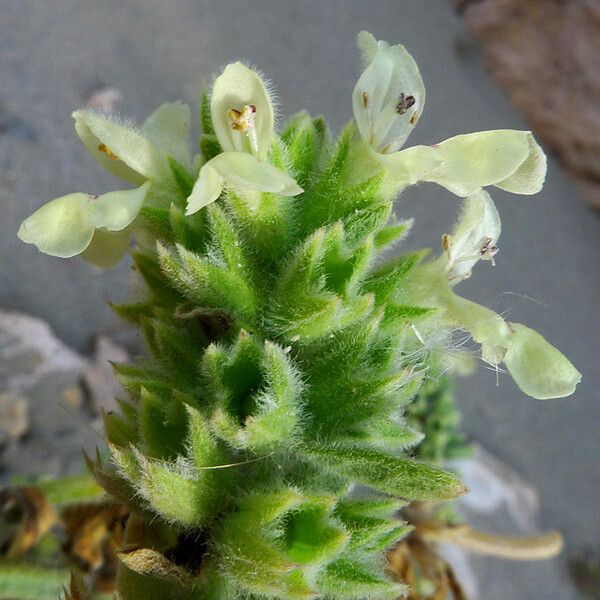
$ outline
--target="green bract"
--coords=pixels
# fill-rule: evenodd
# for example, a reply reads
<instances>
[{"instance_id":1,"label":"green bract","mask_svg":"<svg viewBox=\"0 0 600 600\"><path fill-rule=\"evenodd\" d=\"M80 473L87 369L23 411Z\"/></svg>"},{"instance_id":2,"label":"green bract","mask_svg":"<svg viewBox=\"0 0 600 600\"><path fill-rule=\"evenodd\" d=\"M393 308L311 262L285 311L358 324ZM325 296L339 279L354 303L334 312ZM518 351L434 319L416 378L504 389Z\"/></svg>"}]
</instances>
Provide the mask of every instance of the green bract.
<instances>
[{"instance_id":1,"label":"green bract","mask_svg":"<svg viewBox=\"0 0 600 600\"><path fill-rule=\"evenodd\" d=\"M463 443L442 370L453 362L451 331L462 328L481 346L483 359L494 365L504 364L523 392L540 399L571 394L581 376L562 354L536 333L454 293L454 286L469 276L481 259L493 262L501 229L498 211L484 187L492 185L518 193L537 192L545 176L545 158L529 132L495 131L458 136L433 147L400 149L424 108L425 91L416 63L402 46L390 46L363 32L358 39L367 65L353 92L354 119L334 141L323 119L300 113L278 134L274 129L272 101L260 75L240 63L229 64L202 99L199 156L192 157L187 146L188 108L178 103L163 105L138 130L89 111L76 111L76 129L88 149L111 172L140 187L97 197L77 193L52 201L25 220L18 235L47 253L64 257L80 254L97 264L111 264L123 253L134 230L139 244L132 254L135 270L146 284L130 302L114 309L143 330L149 353L134 363L114 367L125 392L118 411L104 417L110 459L87 460L97 481L130 509L118 577L118 593L121 600L346 599L396 599L407 589L387 573L384 553L411 530L397 511L410 501L440 502L467 492L454 475L433 464L457 453ZM442 256L426 261L427 251L390 255L390 249L406 235L412 222L391 216L396 193L418 181L433 181L464 197L462 215L451 234L444 236ZM371 488L364 498L355 494L355 483ZM418 397L407 417L403 409Z\"/></svg>"}]
</instances>

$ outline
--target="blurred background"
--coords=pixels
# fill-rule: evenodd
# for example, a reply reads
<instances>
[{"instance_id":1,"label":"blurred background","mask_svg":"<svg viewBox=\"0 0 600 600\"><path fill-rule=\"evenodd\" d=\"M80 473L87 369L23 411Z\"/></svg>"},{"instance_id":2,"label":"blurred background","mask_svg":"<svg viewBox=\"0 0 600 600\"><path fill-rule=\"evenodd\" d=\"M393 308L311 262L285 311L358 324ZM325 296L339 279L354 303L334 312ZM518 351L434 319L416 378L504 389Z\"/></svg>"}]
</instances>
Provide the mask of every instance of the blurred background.
<instances>
[{"instance_id":1,"label":"blurred background","mask_svg":"<svg viewBox=\"0 0 600 600\"><path fill-rule=\"evenodd\" d=\"M600 203L600 4L595 0L486 0L453 2L449 0L179 0L0 0L0 464L0 484L16 473L61 473L81 469L80 448L101 444L98 409L111 402L112 387L104 366L107 357L120 359L141 349L140 339L113 316L106 302L125 298L129 288L128 261L104 273L79 260L65 261L42 255L15 237L21 221L47 200L75 191L98 193L115 189L116 182L85 152L72 128L71 110L84 105L111 110L139 121L162 102L181 99L196 107L201 87L226 63L241 58L260 68L276 86L281 122L300 109L325 116L336 131L352 116L351 92L361 69L355 34L365 28L381 39L405 45L417 60L427 87L427 108L408 144L431 144L457 134L496 128L535 129L551 154L547 184L538 196L526 197L493 192L504 225L496 268L479 267L475 276L462 285L461 293L536 329L561 349L583 374L583 381L573 398L541 402L524 396L508 377L482 368L472 377L459 382L457 393L467 435L483 448L467 476L478 495L466 508L481 527L501 534L558 528L567 540L562 557L546 563L521 564L480 557L454 556L475 599L538 598L550 600L600 597L594 574L600 549L600 214L591 205ZM397 215L417 219L408 246L439 248L440 237L455 220L460 201L440 188L424 184L407 191L397 203Z\"/></svg>"}]
</instances>

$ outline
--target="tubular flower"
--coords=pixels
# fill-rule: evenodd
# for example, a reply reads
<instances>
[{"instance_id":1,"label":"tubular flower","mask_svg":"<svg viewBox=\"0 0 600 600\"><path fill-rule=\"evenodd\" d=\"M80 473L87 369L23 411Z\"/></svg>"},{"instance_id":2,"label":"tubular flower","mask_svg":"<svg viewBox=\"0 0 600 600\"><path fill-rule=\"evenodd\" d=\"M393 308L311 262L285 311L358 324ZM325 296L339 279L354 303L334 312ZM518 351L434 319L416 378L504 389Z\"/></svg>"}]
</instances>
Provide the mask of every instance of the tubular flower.
<instances>
[{"instance_id":1,"label":"tubular flower","mask_svg":"<svg viewBox=\"0 0 600 600\"><path fill-rule=\"evenodd\" d=\"M391 46L362 31L358 37L358 43L367 66L357 82L353 94L354 117L361 137L371 158L377 161L400 188L422 181L437 183L458 196L469 196L483 187L492 185L514 193L535 194L541 189L546 174L546 157L530 132L511 130L494 130L456 136L433 146L417 146L400 151L422 114L425 103L425 87L414 59L402 45Z\"/></svg>"},{"instance_id":2,"label":"tubular flower","mask_svg":"<svg viewBox=\"0 0 600 600\"><path fill-rule=\"evenodd\" d=\"M422 268L414 283L423 302L431 301L442 310L442 316L449 326L461 328L469 332L474 341L481 345L482 360L495 366L503 363L521 390L534 398L541 399L564 397L572 394L581 379L581 375L562 353L552 346L537 332L521 324L509 322L492 310L459 296L453 292L453 286L461 280L469 276L472 268L480 260L492 260L497 251L496 245L500 232L500 220L492 199L484 190L464 200L463 212L451 235L443 236L444 254Z\"/></svg>"},{"instance_id":3,"label":"tubular flower","mask_svg":"<svg viewBox=\"0 0 600 600\"><path fill-rule=\"evenodd\" d=\"M52 200L23 221L17 235L22 241L36 245L40 251L53 256L68 258L80 254L91 263L103 267L108 267L117 263L128 248L131 231L130 227L142 207L151 183L147 182L132 190L115 191L98 196L81 193L74 193Z\"/></svg>"},{"instance_id":4,"label":"tubular flower","mask_svg":"<svg viewBox=\"0 0 600 600\"><path fill-rule=\"evenodd\" d=\"M90 110L78 110L73 113L76 132L88 150L108 172L138 186L136 189L110 192L99 196L82 193L75 193L55 199L39 209L23 222L17 234L23 241L34 244L44 253L65 258L79 255L92 264L105 268L112 266L122 258L128 247L134 222L148 197L151 184L153 190L173 186L173 180L169 160L174 159L186 168L190 167L191 157L187 142L191 109L181 101L162 105L151 114L138 130Z\"/></svg>"},{"instance_id":5,"label":"tubular flower","mask_svg":"<svg viewBox=\"0 0 600 600\"><path fill-rule=\"evenodd\" d=\"M215 82L211 98L211 114L215 133L223 151L202 166L198 178L188 199L187 214L192 214L216 200L220 195L226 184L242 190L276 193L285 196L295 196L303 191L292 178L266 161L273 135L274 115L270 96L259 74L239 62L228 65Z\"/></svg>"},{"instance_id":6,"label":"tubular flower","mask_svg":"<svg viewBox=\"0 0 600 600\"><path fill-rule=\"evenodd\" d=\"M453 285L464 279L470 277L472 268L480 260L487 260L494 264L494 256L498 251L497 242L500 235L501 227L500 217L492 199L484 190L465 198L461 216L452 234L443 235L443 247L445 251L445 269L448 275L449 282Z\"/></svg>"},{"instance_id":7,"label":"tubular flower","mask_svg":"<svg viewBox=\"0 0 600 600\"><path fill-rule=\"evenodd\" d=\"M108 172L126 181L139 185L148 179L157 182L170 181L171 177L168 155L189 168L191 158L188 143L188 134L190 119L190 111L189 106L181 102L163 104L150 115L139 129L128 126L90 110L78 110L73 113L76 132L88 150Z\"/></svg>"}]
</instances>

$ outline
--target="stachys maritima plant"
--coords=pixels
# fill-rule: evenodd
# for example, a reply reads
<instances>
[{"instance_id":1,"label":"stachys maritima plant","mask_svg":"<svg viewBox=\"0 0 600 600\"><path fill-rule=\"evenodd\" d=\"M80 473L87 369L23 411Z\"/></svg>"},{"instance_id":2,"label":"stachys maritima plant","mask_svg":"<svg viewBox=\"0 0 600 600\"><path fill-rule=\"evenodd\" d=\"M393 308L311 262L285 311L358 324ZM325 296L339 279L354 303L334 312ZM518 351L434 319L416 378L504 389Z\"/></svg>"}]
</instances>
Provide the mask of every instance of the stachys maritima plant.
<instances>
[{"instance_id":1,"label":"stachys maritima plant","mask_svg":"<svg viewBox=\"0 0 600 600\"><path fill-rule=\"evenodd\" d=\"M138 128L86 109L74 112L75 130L89 151L109 171L137 187L98 196L76 192L48 203L23 222L18 236L48 254L65 258L77 255L103 268L120 261L135 233L134 267L145 283L137 298L114 309L142 329L150 352L134 364L115 366L128 398L120 401L120 412L104 417L110 460L87 461L101 485L131 509L118 579L118 597L124 600L212 599L397 598L406 588L386 575L385 552L411 529L396 514L409 501L452 499L467 491L454 475L410 456L423 436L404 421L402 411L452 348L451 332L462 329L481 347L481 358L490 365L504 365L523 392L538 399L571 395L581 376L562 354L536 333L456 294L454 288L480 260L494 261L500 229L498 211L484 187L494 186L517 194L539 192L547 170L544 154L529 132L500 130L461 135L431 146L401 148L424 111L425 89L415 61L402 45L391 46L363 31L358 39L365 66L352 95L354 119L334 141L324 120L301 112L276 134L271 94L262 76L240 62L228 65L201 100L200 154L193 156L188 146L189 107L179 102L162 105ZM406 234L411 221L396 220L391 207L399 192L420 181L436 182L463 199L463 212L438 257L429 259L426 252L391 254L390 249ZM370 490L356 494L356 483Z\"/></svg>"}]
</instances>

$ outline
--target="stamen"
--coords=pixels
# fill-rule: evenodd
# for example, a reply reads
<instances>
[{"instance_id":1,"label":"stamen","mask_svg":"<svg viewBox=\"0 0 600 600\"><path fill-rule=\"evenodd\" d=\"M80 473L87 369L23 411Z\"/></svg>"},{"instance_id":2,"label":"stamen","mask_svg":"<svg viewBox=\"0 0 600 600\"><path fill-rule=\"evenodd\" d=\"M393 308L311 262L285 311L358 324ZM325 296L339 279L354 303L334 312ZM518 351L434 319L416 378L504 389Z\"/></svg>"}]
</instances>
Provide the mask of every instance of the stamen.
<instances>
[{"instance_id":1,"label":"stamen","mask_svg":"<svg viewBox=\"0 0 600 600\"><path fill-rule=\"evenodd\" d=\"M449 252L451 245L451 236L448 234L443 234L442 237L442 247L444 251Z\"/></svg>"},{"instance_id":2,"label":"stamen","mask_svg":"<svg viewBox=\"0 0 600 600\"><path fill-rule=\"evenodd\" d=\"M118 156L114 153L105 144L101 144L98 146L98 150L108 155L108 157L115 161L116 161L120 160Z\"/></svg>"},{"instance_id":3,"label":"stamen","mask_svg":"<svg viewBox=\"0 0 600 600\"><path fill-rule=\"evenodd\" d=\"M408 110L410 108L416 103L415 97L411 95L407 96L403 93L401 93L399 99L398 103L396 105L396 112L400 115L404 115Z\"/></svg>"},{"instance_id":4,"label":"stamen","mask_svg":"<svg viewBox=\"0 0 600 600\"><path fill-rule=\"evenodd\" d=\"M493 242L492 238L488 237L484 239L483 244L480 250L480 255L482 260L487 260L491 261L492 265L495 266L495 262L493 258L498 252L499 248Z\"/></svg>"},{"instance_id":5,"label":"stamen","mask_svg":"<svg viewBox=\"0 0 600 600\"><path fill-rule=\"evenodd\" d=\"M228 111L228 115L232 123L232 129L248 136L253 152L258 152L258 144L256 128L254 120L254 116L256 112L256 107L253 105L245 105L241 111L235 109L231 109Z\"/></svg>"},{"instance_id":6,"label":"stamen","mask_svg":"<svg viewBox=\"0 0 600 600\"><path fill-rule=\"evenodd\" d=\"M372 116L370 96L367 91L362 91L362 101L364 109L367 111L367 116L370 126L370 139L369 141L370 145L374 145L375 137L375 127Z\"/></svg>"},{"instance_id":7,"label":"stamen","mask_svg":"<svg viewBox=\"0 0 600 600\"><path fill-rule=\"evenodd\" d=\"M414 324L410 324L410 327L418 340L423 346L426 346L426 343L423 337Z\"/></svg>"}]
</instances>

